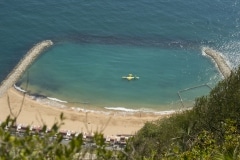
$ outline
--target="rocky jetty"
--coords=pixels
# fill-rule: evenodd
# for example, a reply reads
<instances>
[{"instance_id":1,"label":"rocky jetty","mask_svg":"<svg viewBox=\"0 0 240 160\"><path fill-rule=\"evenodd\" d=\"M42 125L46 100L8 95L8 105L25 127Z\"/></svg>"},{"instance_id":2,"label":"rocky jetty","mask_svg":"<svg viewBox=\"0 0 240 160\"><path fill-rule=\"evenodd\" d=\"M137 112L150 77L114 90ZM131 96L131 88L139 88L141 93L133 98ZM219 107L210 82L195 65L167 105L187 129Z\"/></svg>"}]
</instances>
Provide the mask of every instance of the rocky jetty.
<instances>
[{"instance_id":1,"label":"rocky jetty","mask_svg":"<svg viewBox=\"0 0 240 160\"><path fill-rule=\"evenodd\" d=\"M224 77L225 78L229 77L231 73L231 69L228 65L226 61L221 55L222 54L210 48L203 48L203 52L214 60L215 64L216 63L219 70L222 74Z\"/></svg>"},{"instance_id":2,"label":"rocky jetty","mask_svg":"<svg viewBox=\"0 0 240 160\"><path fill-rule=\"evenodd\" d=\"M17 81L27 68L43 51L45 49L53 45L53 42L50 40L46 40L36 44L33 48L28 51L28 52L10 73L5 80L1 83L0 88L0 97L2 97L10 87L12 87Z\"/></svg>"}]
</instances>

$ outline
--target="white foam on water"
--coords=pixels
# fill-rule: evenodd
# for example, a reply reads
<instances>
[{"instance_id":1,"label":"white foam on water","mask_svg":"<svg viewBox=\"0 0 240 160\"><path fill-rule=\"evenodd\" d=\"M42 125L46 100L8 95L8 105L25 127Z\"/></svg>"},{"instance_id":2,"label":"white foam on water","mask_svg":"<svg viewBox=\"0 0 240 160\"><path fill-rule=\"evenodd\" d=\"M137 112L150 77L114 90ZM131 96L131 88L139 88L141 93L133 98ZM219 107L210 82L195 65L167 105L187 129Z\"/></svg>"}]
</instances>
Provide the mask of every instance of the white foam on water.
<instances>
[{"instance_id":1,"label":"white foam on water","mask_svg":"<svg viewBox=\"0 0 240 160\"><path fill-rule=\"evenodd\" d=\"M11 87L16 83L19 78L24 72L31 63L33 63L36 58L41 54L43 50L52 45L53 45L53 42L50 40L46 40L37 44L28 51L24 58L19 61L19 62L15 67L8 75L5 79L5 80L1 82L0 89L0 96L1 96Z\"/></svg>"},{"instance_id":2,"label":"white foam on water","mask_svg":"<svg viewBox=\"0 0 240 160\"><path fill-rule=\"evenodd\" d=\"M207 47L202 47L202 55L206 57L209 57L215 65L215 66L222 75L224 79L225 78L228 77L231 73L232 68L231 65L231 64L226 56L221 52L217 51L214 49Z\"/></svg>"},{"instance_id":3,"label":"white foam on water","mask_svg":"<svg viewBox=\"0 0 240 160\"><path fill-rule=\"evenodd\" d=\"M19 91L24 93L28 92L24 90L20 87L16 86L16 84L14 84L14 88Z\"/></svg>"},{"instance_id":4,"label":"white foam on water","mask_svg":"<svg viewBox=\"0 0 240 160\"><path fill-rule=\"evenodd\" d=\"M105 109L110 110L120 111L129 112L138 112L139 110L130 109L122 107L104 107Z\"/></svg>"},{"instance_id":5,"label":"white foam on water","mask_svg":"<svg viewBox=\"0 0 240 160\"><path fill-rule=\"evenodd\" d=\"M162 111L157 111L146 109L131 109L123 107L104 107L105 109L110 110L119 111L131 113L138 112L148 113L152 113L158 115L165 115L172 114L178 111L174 110Z\"/></svg>"},{"instance_id":6,"label":"white foam on water","mask_svg":"<svg viewBox=\"0 0 240 160\"><path fill-rule=\"evenodd\" d=\"M46 98L40 98L35 96L31 96L30 94L30 98L31 98L37 102L42 104L47 105L54 107L61 108L66 108L66 106L60 103L58 102L60 101L53 100Z\"/></svg>"},{"instance_id":7,"label":"white foam on water","mask_svg":"<svg viewBox=\"0 0 240 160\"><path fill-rule=\"evenodd\" d=\"M224 56L227 57L227 64L229 64L231 68L237 68L240 64L240 41L230 41L225 43L219 48L225 52Z\"/></svg>"},{"instance_id":8,"label":"white foam on water","mask_svg":"<svg viewBox=\"0 0 240 160\"><path fill-rule=\"evenodd\" d=\"M69 102L65 101L55 98L51 97L46 97L50 100L51 100L63 103L67 103Z\"/></svg>"}]
</instances>

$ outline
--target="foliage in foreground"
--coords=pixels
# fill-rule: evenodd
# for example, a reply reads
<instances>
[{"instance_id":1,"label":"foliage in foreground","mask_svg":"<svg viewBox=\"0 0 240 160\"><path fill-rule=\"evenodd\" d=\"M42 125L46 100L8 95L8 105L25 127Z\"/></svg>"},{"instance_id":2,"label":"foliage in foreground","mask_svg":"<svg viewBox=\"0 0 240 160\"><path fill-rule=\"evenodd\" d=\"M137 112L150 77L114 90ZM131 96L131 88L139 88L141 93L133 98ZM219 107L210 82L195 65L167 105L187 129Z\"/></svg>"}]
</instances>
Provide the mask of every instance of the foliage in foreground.
<instances>
[{"instance_id":1,"label":"foliage in foreground","mask_svg":"<svg viewBox=\"0 0 240 160\"><path fill-rule=\"evenodd\" d=\"M232 73L230 77L222 81L211 91L209 95L196 99L193 109L178 113L166 119L147 123L145 125L132 140L130 143L133 147L128 147L128 153L132 153L134 148L134 155L135 159L211 159L240 159L240 67L238 70Z\"/></svg>"},{"instance_id":2,"label":"foliage in foreground","mask_svg":"<svg viewBox=\"0 0 240 160\"><path fill-rule=\"evenodd\" d=\"M29 127L23 136L19 137L10 132L7 132L3 129L7 126L10 128L15 125L16 119L8 119L0 125L0 159L76 159L84 159L85 154L96 155L96 159L137 159L146 160L165 159L169 160L176 159L182 159L186 160L197 159L215 159L236 160L240 159L240 67L236 72L232 73L230 77L222 81L211 91L209 95L197 99L193 109L178 113L166 119L146 123L142 129L129 141L124 151L116 153L106 149L106 145L102 134L95 134L93 142L96 144L96 148L91 148L87 149L83 148L83 137L81 134L72 138L66 146L61 143L63 136L56 134L62 123L56 123L51 129L49 133L44 133L44 136L40 134L32 134ZM43 130L48 129L44 125ZM63 120L63 115L60 119Z\"/></svg>"},{"instance_id":3,"label":"foliage in foreground","mask_svg":"<svg viewBox=\"0 0 240 160\"><path fill-rule=\"evenodd\" d=\"M55 160L60 159L58 160L71 159L71 160L78 159L84 159L87 157L91 159L117 159L117 154L114 155L112 151L106 150L103 135L97 133L94 135L92 143L96 143L96 147L83 148L84 141L83 140L83 135L81 134L69 140L67 144L62 143L64 136L58 133L59 127L64 123L55 123L49 131L46 125L42 127L40 132L32 131L28 126L24 132L20 133L16 130L16 119L12 119L8 117L6 121L1 123L0 130L0 159L3 160L18 160L30 159L34 160L39 159ZM63 115L61 115L61 120L63 120Z\"/></svg>"}]
</instances>

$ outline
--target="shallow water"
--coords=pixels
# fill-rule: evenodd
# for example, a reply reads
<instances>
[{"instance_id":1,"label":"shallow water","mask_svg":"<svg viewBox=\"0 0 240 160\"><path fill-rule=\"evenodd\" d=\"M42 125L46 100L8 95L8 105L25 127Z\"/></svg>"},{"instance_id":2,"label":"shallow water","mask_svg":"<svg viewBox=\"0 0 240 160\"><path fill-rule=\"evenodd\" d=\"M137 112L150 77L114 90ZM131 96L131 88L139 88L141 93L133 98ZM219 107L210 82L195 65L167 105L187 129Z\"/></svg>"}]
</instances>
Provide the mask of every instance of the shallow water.
<instances>
[{"instance_id":1,"label":"shallow water","mask_svg":"<svg viewBox=\"0 0 240 160\"><path fill-rule=\"evenodd\" d=\"M202 84L215 84L216 79L211 80L211 77L218 74L209 59L201 55L200 50L169 49L164 49L155 47L137 46L111 45L93 44L62 43L57 44L41 56L38 61L31 66L26 75L20 82L29 82L28 86L32 94L42 94L49 97L55 97L59 99L68 101L70 103L74 103L74 106L82 106L82 104L87 103L93 106L102 107L114 107L139 108L148 108L160 110L166 110L167 106L175 110L173 104L180 102L178 91L189 87L193 87ZM188 91L182 95L183 99L187 101L192 100L197 96L203 95L209 92L209 88L202 87L195 89L192 93ZM139 79L130 81L120 78L131 73L141 78ZM22 83L22 88L26 84Z\"/></svg>"},{"instance_id":2,"label":"shallow water","mask_svg":"<svg viewBox=\"0 0 240 160\"><path fill-rule=\"evenodd\" d=\"M201 54L201 47L207 46L221 51L232 68L239 66L240 52L240 24L239 20L240 14L240 1L218 1L220 0L194 2L189 0L183 1L175 0L171 1L165 0L157 1L153 0L147 1L128 1L110 2L105 0L101 1L53 1L22 1L18 3L14 1L1 3L0 46L1 50L0 59L0 79L3 80L25 53L37 42L48 39L53 40L54 46L47 50L29 69L18 83L24 89L27 78L29 82L28 89L32 93L40 94L70 102L72 106L84 107L88 104L98 108L109 107L122 107L136 109L147 109L164 110L175 109L181 106L178 91L203 84L207 84L213 87L222 78L212 61ZM210 93L208 87L202 87L182 93L182 98L186 104L192 103L195 97ZM141 79L129 82L122 80L121 77L130 73L138 75Z\"/></svg>"}]
</instances>

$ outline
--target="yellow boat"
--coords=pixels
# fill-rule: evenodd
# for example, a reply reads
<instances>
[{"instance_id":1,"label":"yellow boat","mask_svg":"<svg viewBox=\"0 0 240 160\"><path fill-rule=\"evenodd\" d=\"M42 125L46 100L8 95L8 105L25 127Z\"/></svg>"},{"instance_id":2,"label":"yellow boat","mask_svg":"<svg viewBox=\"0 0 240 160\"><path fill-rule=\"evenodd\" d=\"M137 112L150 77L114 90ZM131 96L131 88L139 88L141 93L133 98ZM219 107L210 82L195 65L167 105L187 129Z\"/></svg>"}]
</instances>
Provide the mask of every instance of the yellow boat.
<instances>
[{"instance_id":1,"label":"yellow boat","mask_svg":"<svg viewBox=\"0 0 240 160\"><path fill-rule=\"evenodd\" d=\"M130 80L128 81L135 79L139 79L139 77L135 76L131 75L133 74L128 74L128 76L124 76L121 78L125 79Z\"/></svg>"}]
</instances>

